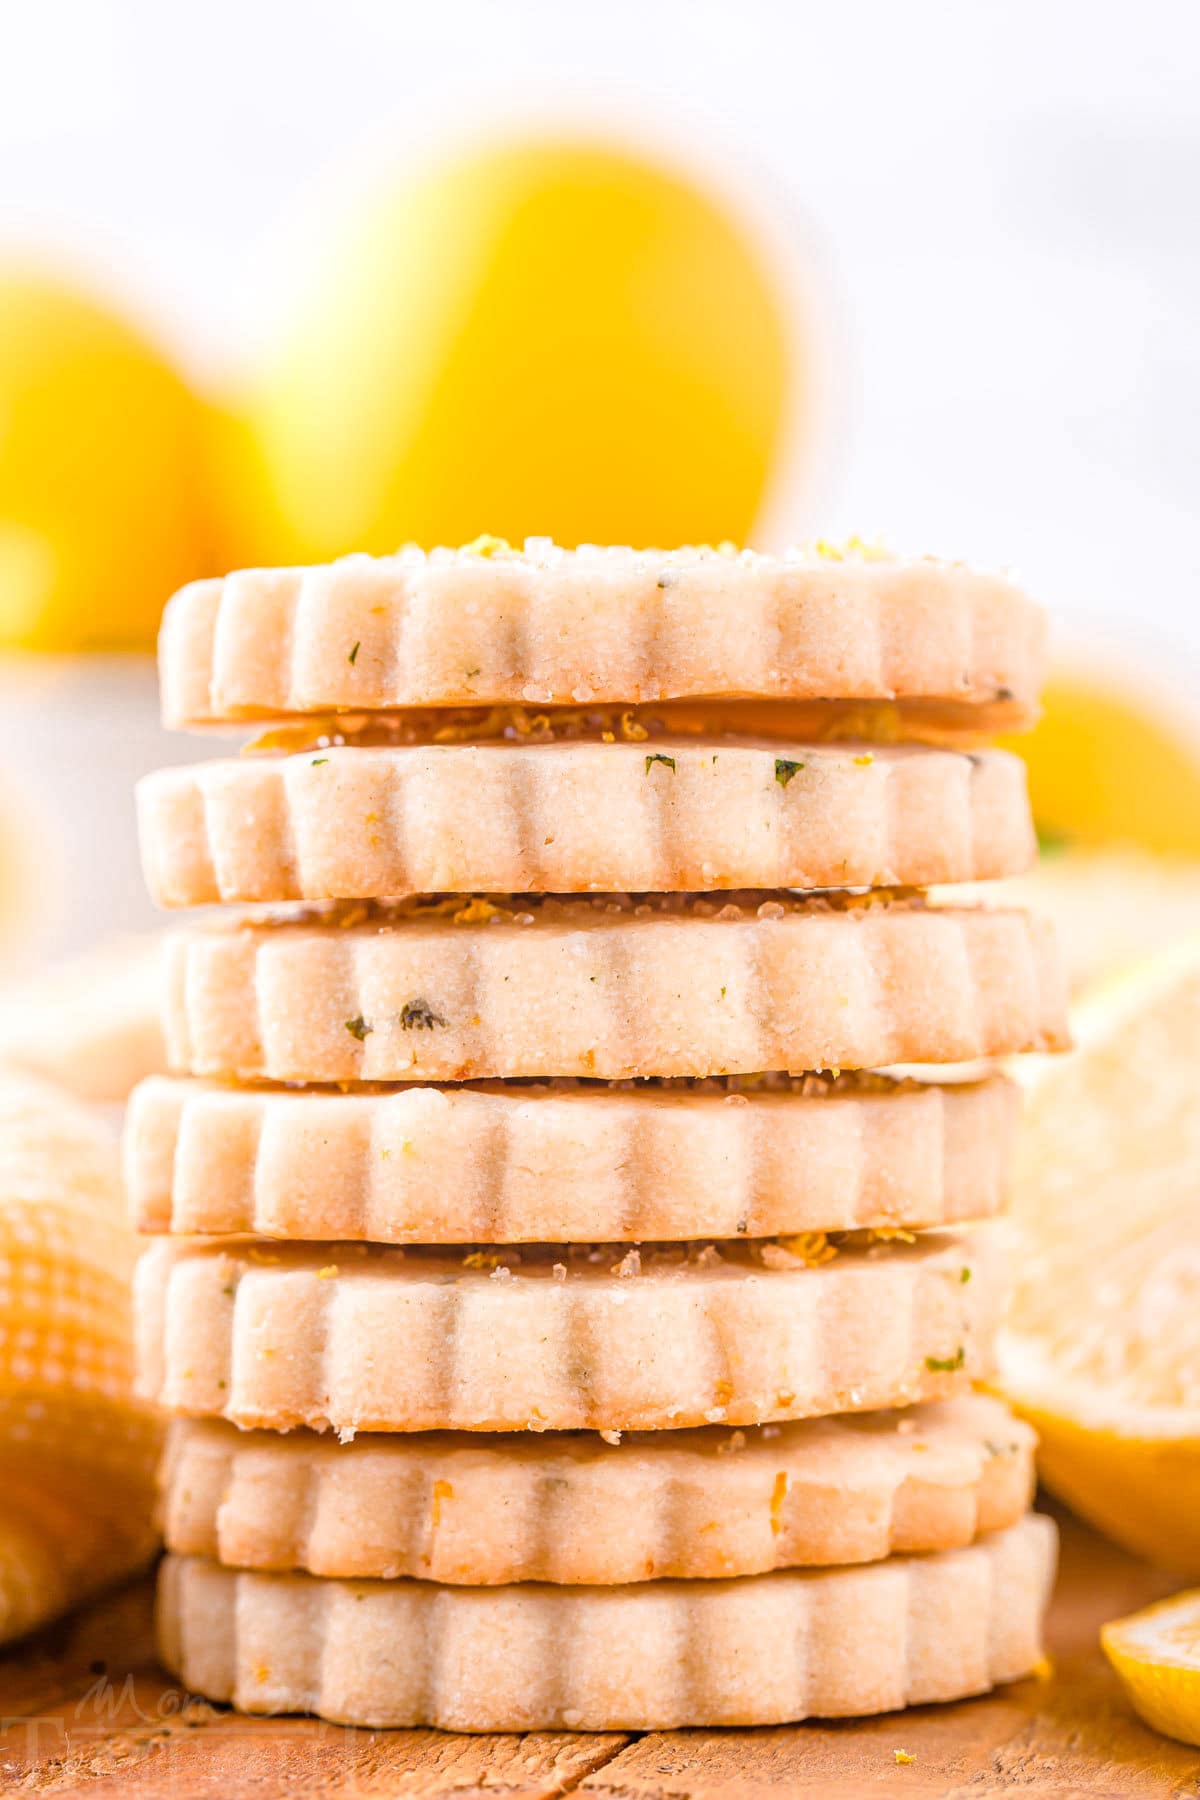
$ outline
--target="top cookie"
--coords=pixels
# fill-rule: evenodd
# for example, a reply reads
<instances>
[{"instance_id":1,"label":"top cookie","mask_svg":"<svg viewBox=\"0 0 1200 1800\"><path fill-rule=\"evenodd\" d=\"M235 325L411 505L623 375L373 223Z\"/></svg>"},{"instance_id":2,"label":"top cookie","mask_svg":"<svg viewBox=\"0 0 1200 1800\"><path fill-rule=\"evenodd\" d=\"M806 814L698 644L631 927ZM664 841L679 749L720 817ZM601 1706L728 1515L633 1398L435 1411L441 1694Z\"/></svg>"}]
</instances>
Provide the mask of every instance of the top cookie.
<instances>
[{"instance_id":1,"label":"top cookie","mask_svg":"<svg viewBox=\"0 0 1200 1800\"><path fill-rule=\"evenodd\" d=\"M528 539L522 551L488 538L461 550L405 548L390 558L353 555L323 567L244 571L182 588L166 608L159 645L164 721L178 727L328 712L369 712L435 706L640 704L699 697L918 703L949 708L962 727L995 730L1030 722L1041 677L1045 630L1042 610L1006 577L935 559L903 559L863 548L791 550L781 556L687 547L668 551L591 546L562 550L546 539Z\"/></svg>"}]
</instances>

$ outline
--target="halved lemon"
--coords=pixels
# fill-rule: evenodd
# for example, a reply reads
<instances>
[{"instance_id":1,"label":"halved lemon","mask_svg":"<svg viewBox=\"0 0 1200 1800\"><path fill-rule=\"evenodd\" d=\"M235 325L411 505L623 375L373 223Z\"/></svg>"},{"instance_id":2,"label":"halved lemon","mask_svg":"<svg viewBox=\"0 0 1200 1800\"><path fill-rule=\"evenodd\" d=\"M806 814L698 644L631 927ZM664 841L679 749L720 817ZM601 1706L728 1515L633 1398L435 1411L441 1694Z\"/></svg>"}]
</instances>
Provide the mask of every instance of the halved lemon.
<instances>
[{"instance_id":1,"label":"halved lemon","mask_svg":"<svg viewBox=\"0 0 1200 1800\"><path fill-rule=\"evenodd\" d=\"M998 1343L1000 1382L1013 1404L1041 1433L1040 1470L1046 1485L1117 1541L1163 1564L1200 1575L1200 936L1192 936L1116 978L1084 1000L1073 1019L1077 1050L1059 1063L1043 1062L1031 1075L1015 1173L1013 1217L1017 1235L1017 1286L1011 1318Z\"/></svg>"},{"instance_id":2,"label":"halved lemon","mask_svg":"<svg viewBox=\"0 0 1200 1800\"><path fill-rule=\"evenodd\" d=\"M1139 1715L1155 1730L1187 1743L1200 1744L1200 1590L1190 1589L1101 1627L1101 1645Z\"/></svg>"}]
</instances>

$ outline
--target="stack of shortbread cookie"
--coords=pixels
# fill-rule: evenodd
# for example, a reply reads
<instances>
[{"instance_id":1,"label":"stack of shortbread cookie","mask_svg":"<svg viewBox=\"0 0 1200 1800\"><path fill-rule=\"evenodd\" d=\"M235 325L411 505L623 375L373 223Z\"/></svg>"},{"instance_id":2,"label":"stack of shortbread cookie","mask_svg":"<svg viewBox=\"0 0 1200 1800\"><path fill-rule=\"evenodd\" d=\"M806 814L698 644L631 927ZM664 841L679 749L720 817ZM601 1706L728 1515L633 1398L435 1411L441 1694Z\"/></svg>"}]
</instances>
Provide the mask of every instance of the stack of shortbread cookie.
<instances>
[{"instance_id":1,"label":"stack of shortbread cookie","mask_svg":"<svg viewBox=\"0 0 1200 1800\"><path fill-rule=\"evenodd\" d=\"M974 1694L1033 1667L1054 1558L1054 1526L1030 1514L1031 1434L978 1393L1004 1293L1002 1259L983 1219L1000 1209L1015 1104L998 1073L940 1084L867 1072L900 1063L953 1063L1063 1045L1066 1003L1051 941L1025 914L925 904L923 886L1015 874L1035 853L1021 763L975 744L1033 714L1043 632L1039 611L1008 581L949 564L849 553L645 552L482 541L468 549L237 575L185 589L168 607L161 644L166 718L178 727L269 720L252 755L152 775L139 793L145 869L163 904L271 903L180 932L168 949L167 1039L177 1078L147 1081L133 1098L127 1173L139 1227L175 1236L145 1253L137 1295L141 1389L178 1415L163 1470L162 1654L192 1689L253 1711L303 1709L348 1722L485 1730L769 1723Z\"/></svg>"}]
</instances>

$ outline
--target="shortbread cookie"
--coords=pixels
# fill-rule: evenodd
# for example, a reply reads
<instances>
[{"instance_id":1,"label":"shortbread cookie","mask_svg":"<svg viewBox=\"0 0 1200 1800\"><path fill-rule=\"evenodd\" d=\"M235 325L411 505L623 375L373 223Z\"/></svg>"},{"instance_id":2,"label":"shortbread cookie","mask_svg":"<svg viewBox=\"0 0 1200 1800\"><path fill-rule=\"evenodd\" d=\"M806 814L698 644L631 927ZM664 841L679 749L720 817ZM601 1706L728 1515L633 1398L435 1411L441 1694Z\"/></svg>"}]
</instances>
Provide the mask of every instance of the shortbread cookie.
<instances>
[{"instance_id":1,"label":"shortbread cookie","mask_svg":"<svg viewBox=\"0 0 1200 1800\"><path fill-rule=\"evenodd\" d=\"M737 1425L888 1407L957 1394L989 1370L992 1336L1007 1287L1005 1261L987 1228L964 1235L934 1232L914 1241L837 1248L822 1236L698 1246L547 1246L462 1252L355 1245L257 1246L159 1242L145 1252L137 1272L135 1315L139 1392L174 1411L252 1426L381 1431L648 1430L714 1423Z\"/></svg>"},{"instance_id":2,"label":"shortbread cookie","mask_svg":"<svg viewBox=\"0 0 1200 1800\"><path fill-rule=\"evenodd\" d=\"M572 552L532 539L521 553L406 549L392 557L351 556L325 567L246 571L186 587L168 603L159 640L164 719L171 726L338 710L361 711L488 702L542 705L653 701L690 696L756 696L807 699L930 699L1003 708L1012 722L1029 721L1041 678L1045 635L1044 614L1007 578L932 559L793 551L779 557L685 548L669 552L587 547Z\"/></svg>"},{"instance_id":3,"label":"shortbread cookie","mask_svg":"<svg viewBox=\"0 0 1200 1800\"><path fill-rule=\"evenodd\" d=\"M216 1558L227 1566L301 1570L336 1577L416 1577L457 1584L494 1585L518 1581L613 1585L659 1578L718 1578L788 1567L870 1562L897 1553L950 1549L1017 1522L1032 1499L1034 1432L996 1399L976 1395L906 1411L817 1419L776 1426L630 1434L614 1447L593 1433L488 1439L444 1433L399 1437L361 1436L345 1446L308 1433L246 1433L222 1422L175 1420L161 1471L161 1516L168 1549Z\"/></svg>"},{"instance_id":4,"label":"shortbread cookie","mask_svg":"<svg viewBox=\"0 0 1200 1800\"><path fill-rule=\"evenodd\" d=\"M461 897L438 905L336 908L198 927L170 936L167 948L165 1026L171 1067L182 1072L288 1081L431 1080L557 1075L614 1078L876 1067L899 1062L955 1062L1067 1044L1066 995L1050 930L1021 912L928 908L918 901L798 899L741 892L730 895L576 900L517 898L507 908Z\"/></svg>"},{"instance_id":5,"label":"shortbread cookie","mask_svg":"<svg viewBox=\"0 0 1200 1800\"><path fill-rule=\"evenodd\" d=\"M404 1580L380 1582L232 1571L204 1559L167 1556L160 1579L158 1625L161 1660L189 1689L250 1712L311 1711L342 1722L380 1727L422 1725L473 1731L656 1729L690 1726L744 1726L873 1713L972 1695L1030 1672L1041 1659L1043 1618L1054 1574L1057 1534L1051 1519L1035 1514L966 1548L827 1571L786 1571L722 1581L658 1581L613 1588L520 1584L498 1588L456 1587Z\"/></svg>"},{"instance_id":6,"label":"shortbread cookie","mask_svg":"<svg viewBox=\"0 0 1200 1800\"><path fill-rule=\"evenodd\" d=\"M1002 1205L1017 1091L1004 1077L926 1085L849 1074L840 1078L779 1076L631 1087L571 1082L399 1088L347 1093L290 1089L237 1089L197 1080L153 1078L134 1091L125 1125L125 1174L133 1220L140 1231L409 1243L627 1241L790 1234L880 1226L912 1228L990 1216Z\"/></svg>"},{"instance_id":7,"label":"shortbread cookie","mask_svg":"<svg viewBox=\"0 0 1200 1800\"><path fill-rule=\"evenodd\" d=\"M258 756L162 770L143 779L138 792L143 865L152 898L166 907L216 902L354 899L471 889L483 892L679 891L749 887L817 888L916 885L1010 876L1030 867L1037 853L1022 761L1010 754L907 747L756 745L671 738L645 743L460 744L413 747L331 747L317 754Z\"/></svg>"}]
</instances>

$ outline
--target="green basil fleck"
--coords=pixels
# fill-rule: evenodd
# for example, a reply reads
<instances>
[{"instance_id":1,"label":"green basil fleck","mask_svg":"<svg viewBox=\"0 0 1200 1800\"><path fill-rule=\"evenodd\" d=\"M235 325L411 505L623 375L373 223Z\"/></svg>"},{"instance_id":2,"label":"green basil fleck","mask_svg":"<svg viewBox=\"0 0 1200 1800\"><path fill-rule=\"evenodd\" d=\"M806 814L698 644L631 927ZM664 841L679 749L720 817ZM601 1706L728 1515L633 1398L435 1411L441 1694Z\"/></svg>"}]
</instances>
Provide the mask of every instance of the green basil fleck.
<instances>
[{"instance_id":1,"label":"green basil fleck","mask_svg":"<svg viewBox=\"0 0 1200 1800\"><path fill-rule=\"evenodd\" d=\"M399 1016L400 1025L404 1030L417 1029L432 1029L436 1026L446 1028L447 1020L435 1012L428 1002L422 998L415 998L402 1006Z\"/></svg>"}]
</instances>

